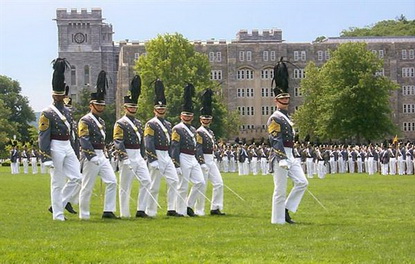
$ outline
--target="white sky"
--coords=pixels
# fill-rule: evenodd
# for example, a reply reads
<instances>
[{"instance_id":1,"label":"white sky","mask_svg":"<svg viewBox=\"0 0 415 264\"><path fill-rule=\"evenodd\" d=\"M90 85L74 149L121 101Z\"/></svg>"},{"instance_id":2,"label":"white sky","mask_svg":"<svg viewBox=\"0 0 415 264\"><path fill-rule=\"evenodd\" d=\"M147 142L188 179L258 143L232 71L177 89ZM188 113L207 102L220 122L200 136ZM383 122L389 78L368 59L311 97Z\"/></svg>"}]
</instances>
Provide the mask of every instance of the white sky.
<instances>
[{"instance_id":1,"label":"white sky","mask_svg":"<svg viewBox=\"0 0 415 264\"><path fill-rule=\"evenodd\" d=\"M159 34L179 32L189 40L201 40L216 39L233 40L240 29L257 30L276 28L282 29L283 39L287 42L311 42L318 36L335 37L351 27L364 27L383 20L395 19L402 14L409 20L415 20L415 0L309 0L287 0L283 1L271 0L165 0L70 0L40 0L36 1L22 0L0 0L0 75L5 75L20 83L23 95L28 97L30 104L35 111L39 111L51 103L51 82L52 68L50 62L57 57L57 28L55 18L57 8L67 8L68 12L72 8L101 8L106 22L113 25L115 41L127 39L141 41L151 39Z\"/></svg>"}]
</instances>

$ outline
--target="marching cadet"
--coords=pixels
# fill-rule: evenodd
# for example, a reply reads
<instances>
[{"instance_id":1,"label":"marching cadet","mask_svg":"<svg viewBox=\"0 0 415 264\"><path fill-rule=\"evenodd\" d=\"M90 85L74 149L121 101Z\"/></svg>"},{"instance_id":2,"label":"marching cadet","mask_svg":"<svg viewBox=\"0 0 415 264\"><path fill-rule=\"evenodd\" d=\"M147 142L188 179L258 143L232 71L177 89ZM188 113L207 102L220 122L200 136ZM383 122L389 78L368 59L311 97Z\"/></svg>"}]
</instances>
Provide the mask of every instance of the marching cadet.
<instances>
[{"instance_id":1,"label":"marching cadet","mask_svg":"<svg viewBox=\"0 0 415 264\"><path fill-rule=\"evenodd\" d=\"M14 139L12 142L12 145L13 147L10 153L11 169L11 174L18 174L18 165L19 153L17 143Z\"/></svg>"},{"instance_id":2,"label":"marching cadet","mask_svg":"<svg viewBox=\"0 0 415 264\"><path fill-rule=\"evenodd\" d=\"M167 216L180 217L185 216L176 212L175 207L175 203L177 195L177 190L176 190L179 179L174 165L169 153L171 138L171 123L166 120L165 117L167 109L166 100L164 93L164 86L161 80L155 80L155 93L154 112L155 116L147 122L145 126L144 137L145 150L147 156L151 180L150 193L153 199L149 199L146 211L146 214L151 217L157 216L157 201L159 192L161 176L164 176L168 185L167 190Z\"/></svg>"},{"instance_id":3,"label":"marching cadet","mask_svg":"<svg viewBox=\"0 0 415 264\"><path fill-rule=\"evenodd\" d=\"M77 195L82 176L80 172L80 164L78 159L71 144L71 138L73 138L75 132L72 126L72 118L67 107L64 106L65 90L64 73L69 64L65 59L58 58L52 62L54 70L52 83L53 91L52 95L53 103L49 107L42 111L39 121L39 133L38 137L39 145L39 152L44 166L50 168L51 182L51 206L49 210L53 215L53 220L66 221L63 212L63 207L72 214L76 214L70 202ZM65 183L66 177L68 179Z\"/></svg>"},{"instance_id":4,"label":"marching cadet","mask_svg":"<svg viewBox=\"0 0 415 264\"><path fill-rule=\"evenodd\" d=\"M293 155L293 149L295 132L291 121L288 115L288 109L290 98L288 91L288 74L286 66L281 57L280 62L274 67L274 79L276 82L276 86L273 90L275 97L275 102L277 109L268 119L267 125L271 150L270 163L270 167L273 174L274 182L274 191L273 195L271 223L276 224L295 223L289 215L289 211L296 212L308 185L308 183L300 164L296 161ZM292 179L294 185L286 200L287 177Z\"/></svg>"},{"instance_id":5,"label":"marching cadet","mask_svg":"<svg viewBox=\"0 0 415 264\"><path fill-rule=\"evenodd\" d=\"M37 174L38 172L37 164L38 158L38 154L34 146L33 145L30 153L30 158L31 156L30 160L32 168L32 174Z\"/></svg>"},{"instance_id":6,"label":"marching cadet","mask_svg":"<svg viewBox=\"0 0 415 264\"><path fill-rule=\"evenodd\" d=\"M105 101L104 99L108 82L106 76L106 72L102 70L98 75L97 84L97 92L91 94L91 99L89 104L90 112L81 118L79 122L78 128L81 150L81 154L83 162L83 173L82 186L80 192L79 202L80 212L79 217L86 220L90 218L90 200L97 175L100 175L102 180L106 185L104 207L102 218L119 219L114 213L116 210L116 200L117 182L115 174L108 159L106 157L104 152L105 144L105 122L100 118L105 108Z\"/></svg>"},{"instance_id":7,"label":"marching cadet","mask_svg":"<svg viewBox=\"0 0 415 264\"><path fill-rule=\"evenodd\" d=\"M200 120L201 126L196 131L196 156L199 163L203 169L203 175L206 184L203 186L202 193L206 194L207 181L210 180L213 186L212 195L212 200L210 208L210 215L224 215L226 214L220 211L223 210L224 187L221 174L214 160L213 149L215 145L215 137L213 132L209 127L213 119L212 112L212 97L213 93L211 89L206 89L202 95L201 99L202 101L202 107L200 110ZM204 215L205 200L205 196L200 196L196 203L195 212L198 215ZM228 161L228 156L224 158Z\"/></svg>"},{"instance_id":8,"label":"marching cadet","mask_svg":"<svg viewBox=\"0 0 415 264\"><path fill-rule=\"evenodd\" d=\"M130 95L124 97L124 105L125 115L117 121L114 126L114 134L113 136L115 149L117 150L118 156L120 163L119 196L120 212L120 217L130 217L130 211L129 209L132 181L135 177L140 182L140 186L137 204L137 211L135 216L144 218L149 216L145 212L147 205L148 194L151 181L149 171L146 163L143 157L145 153L143 137L143 131L141 122L135 117L138 107L137 102L141 92L141 80L138 74L133 79L130 86Z\"/></svg>"},{"instance_id":9,"label":"marching cadet","mask_svg":"<svg viewBox=\"0 0 415 264\"><path fill-rule=\"evenodd\" d=\"M191 124L194 116L193 112L192 97L195 91L193 84L187 84L184 89L182 111L180 116L181 122L172 128L171 156L179 177L178 192L178 196L176 202L176 208L178 213L192 217L197 216L194 212L194 207L197 200L205 187L205 182L202 169L196 158L196 140L195 136L196 130ZM188 196L187 195L188 188L190 181L193 185ZM203 169L207 174L208 167L204 163Z\"/></svg>"},{"instance_id":10,"label":"marching cadet","mask_svg":"<svg viewBox=\"0 0 415 264\"><path fill-rule=\"evenodd\" d=\"M23 151L21 153L21 159L22 161L24 174L28 174L29 163L29 159L30 155L28 152L28 149L26 145L24 145Z\"/></svg>"}]
</instances>

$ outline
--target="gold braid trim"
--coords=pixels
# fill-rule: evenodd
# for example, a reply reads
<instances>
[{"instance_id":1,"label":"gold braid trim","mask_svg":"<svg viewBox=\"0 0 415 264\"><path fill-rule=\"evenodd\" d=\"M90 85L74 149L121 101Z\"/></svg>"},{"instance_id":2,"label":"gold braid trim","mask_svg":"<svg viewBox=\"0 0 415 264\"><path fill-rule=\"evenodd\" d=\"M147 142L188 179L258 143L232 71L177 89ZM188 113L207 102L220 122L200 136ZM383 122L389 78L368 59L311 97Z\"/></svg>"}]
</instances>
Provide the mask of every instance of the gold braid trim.
<instances>
[{"instance_id":1,"label":"gold braid trim","mask_svg":"<svg viewBox=\"0 0 415 264\"><path fill-rule=\"evenodd\" d=\"M286 157L287 157L285 153L281 152L281 151L276 149L272 149L272 151L281 156Z\"/></svg>"},{"instance_id":2,"label":"gold braid trim","mask_svg":"<svg viewBox=\"0 0 415 264\"><path fill-rule=\"evenodd\" d=\"M150 152L146 150L145 153L146 151L146 155L157 159L157 156Z\"/></svg>"},{"instance_id":3,"label":"gold braid trim","mask_svg":"<svg viewBox=\"0 0 415 264\"><path fill-rule=\"evenodd\" d=\"M83 152L89 154L95 154L95 152L93 151L87 150L89 149L82 149Z\"/></svg>"},{"instance_id":4,"label":"gold braid trim","mask_svg":"<svg viewBox=\"0 0 415 264\"><path fill-rule=\"evenodd\" d=\"M39 151L39 152L41 155L46 157L52 159L52 157L46 153L40 150Z\"/></svg>"}]
</instances>

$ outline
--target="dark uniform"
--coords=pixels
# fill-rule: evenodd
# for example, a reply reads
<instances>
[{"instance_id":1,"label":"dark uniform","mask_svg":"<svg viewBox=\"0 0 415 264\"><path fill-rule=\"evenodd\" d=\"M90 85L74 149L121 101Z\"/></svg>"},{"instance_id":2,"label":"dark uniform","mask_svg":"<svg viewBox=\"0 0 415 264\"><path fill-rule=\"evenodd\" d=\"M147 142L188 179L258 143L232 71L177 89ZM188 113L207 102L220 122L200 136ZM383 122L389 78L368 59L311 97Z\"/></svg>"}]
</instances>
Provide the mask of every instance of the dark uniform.
<instances>
[{"instance_id":1,"label":"dark uniform","mask_svg":"<svg viewBox=\"0 0 415 264\"><path fill-rule=\"evenodd\" d=\"M141 122L137 119L130 116L124 115L121 119L117 120L114 127L114 145L117 151L118 157L120 161L120 174L119 193L120 215L122 217L130 217L129 204L132 184L132 180L137 177L140 183L140 187L137 204L137 211L144 213L146 209L148 200L148 194L151 181L149 171L146 163L143 157L145 152L144 143L144 135Z\"/></svg>"},{"instance_id":2,"label":"dark uniform","mask_svg":"<svg viewBox=\"0 0 415 264\"><path fill-rule=\"evenodd\" d=\"M51 106L42 111L39 121L39 132L38 136L39 146L39 152L42 161L46 167L50 167L51 183L51 201L52 205L49 210L53 212L53 220L65 221L63 210L68 204L78 193L82 176L80 172L80 164L71 145L71 139L75 133L71 124L73 121L68 108L64 106L63 101L55 101ZM53 87L54 95L61 96L65 93L64 73L67 62L63 59L58 58L54 63ZM71 213L76 213L73 209Z\"/></svg>"},{"instance_id":3,"label":"dark uniform","mask_svg":"<svg viewBox=\"0 0 415 264\"><path fill-rule=\"evenodd\" d=\"M295 158L293 154L294 136L294 132L286 110L278 110L269 117L267 124L271 149L270 157L274 180L275 187L273 197L272 212L271 223L276 224L284 224L286 221L286 215L285 210L296 212L305 191L307 187L308 183L300 164ZM293 180L294 185L287 199L286 198L287 176Z\"/></svg>"}]
</instances>

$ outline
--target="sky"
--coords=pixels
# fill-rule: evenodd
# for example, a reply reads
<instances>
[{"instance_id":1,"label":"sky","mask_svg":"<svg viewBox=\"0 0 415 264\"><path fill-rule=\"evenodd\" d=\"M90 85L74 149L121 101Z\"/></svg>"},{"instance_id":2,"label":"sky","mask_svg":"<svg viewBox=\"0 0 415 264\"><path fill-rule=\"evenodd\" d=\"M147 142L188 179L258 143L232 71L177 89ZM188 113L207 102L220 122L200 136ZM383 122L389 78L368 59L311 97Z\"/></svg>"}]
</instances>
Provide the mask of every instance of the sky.
<instances>
[{"instance_id":1,"label":"sky","mask_svg":"<svg viewBox=\"0 0 415 264\"><path fill-rule=\"evenodd\" d=\"M76 9L86 8L89 12L92 8L101 8L105 22L113 25L114 41L120 41L125 39L142 41L149 40L161 34L178 32L189 40L203 40L218 39L230 41L236 38L236 33L243 28L249 31L256 29L261 30L276 28L281 29L283 38L287 43L310 43L319 36L338 37L342 31L355 27L362 28L383 20L393 20L403 14L408 20L415 20L415 0L307 0L248 0L100 0L0 0L0 75L4 75L19 82L22 89L22 95L27 97L32 108L37 112L51 104L51 82L53 70L50 62L58 56L57 29L55 20L57 8Z\"/></svg>"}]
</instances>

